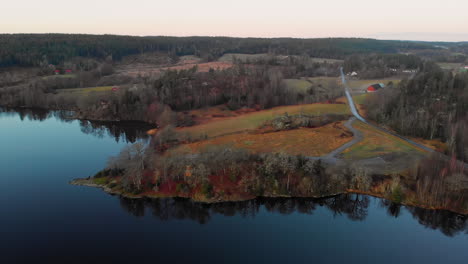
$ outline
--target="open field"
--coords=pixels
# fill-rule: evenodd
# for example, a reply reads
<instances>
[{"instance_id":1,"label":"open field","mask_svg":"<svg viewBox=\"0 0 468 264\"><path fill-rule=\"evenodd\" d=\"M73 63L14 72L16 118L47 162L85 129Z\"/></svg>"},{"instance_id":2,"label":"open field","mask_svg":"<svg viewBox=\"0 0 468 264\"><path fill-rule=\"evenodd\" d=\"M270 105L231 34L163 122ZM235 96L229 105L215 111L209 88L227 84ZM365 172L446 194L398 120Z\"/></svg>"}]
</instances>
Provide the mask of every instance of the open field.
<instances>
[{"instance_id":1,"label":"open field","mask_svg":"<svg viewBox=\"0 0 468 264\"><path fill-rule=\"evenodd\" d=\"M112 90L113 86L102 86L98 87L93 87L81 88L63 89L59 89L57 90L59 93L66 94L64 93L71 94L77 94L77 95L81 94L85 94L93 92L107 92Z\"/></svg>"},{"instance_id":2,"label":"open field","mask_svg":"<svg viewBox=\"0 0 468 264\"><path fill-rule=\"evenodd\" d=\"M309 104L288 106L276 107L271 109L250 113L235 117L225 118L196 126L178 129L179 131L188 133L194 137L206 136L210 138L233 133L236 133L248 130L253 130L259 127L266 121L270 120L287 112L288 114L292 115L302 113L312 115L318 115L330 113L339 114L350 114L348 106L344 104L323 104L318 103L314 104Z\"/></svg>"},{"instance_id":3,"label":"open field","mask_svg":"<svg viewBox=\"0 0 468 264\"><path fill-rule=\"evenodd\" d=\"M424 151L420 149L414 147L410 144L398 138L385 133L357 120L352 126L363 133L364 139L351 147L345 150L342 154L345 159L351 159L355 160L360 159L364 159L381 156L382 155L401 152L406 153L424 153Z\"/></svg>"},{"instance_id":4,"label":"open field","mask_svg":"<svg viewBox=\"0 0 468 264\"><path fill-rule=\"evenodd\" d=\"M284 79L285 84L288 88L296 90L298 92L303 92L303 93L307 92L310 87L319 88L323 88L321 89L325 90L329 89L331 85L335 85L338 81L339 79L336 77L303 77L305 78L297 79Z\"/></svg>"},{"instance_id":5,"label":"open field","mask_svg":"<svg viewBox=\"0 0 468 264\"><path fill-rule=\"evenodd\" d=\"M210 145L227 146L246 149L254 153L263 153L272 152L276 153L283 152L292 155L319 156L325 155L349 141L353 138L351 133L343 126L343 122L336 122L322 127L314 128L301 128L292 130L260 134L244 133L229 135L207 140L184 145L174 149L175 153L194 153Z\"/></svg>"},{"instance_id":6,"label":"open field","mask_svg":"<svg viewBox=\"0 0 468 264\"><path fill-rule=\"evenodd\" d=\"M312 83L306 80L302 79L284 79L284 82L286 86L290 89L294 90L298 92L307 92L307 91L312 85Z\"/></svg>"}]
</instances>

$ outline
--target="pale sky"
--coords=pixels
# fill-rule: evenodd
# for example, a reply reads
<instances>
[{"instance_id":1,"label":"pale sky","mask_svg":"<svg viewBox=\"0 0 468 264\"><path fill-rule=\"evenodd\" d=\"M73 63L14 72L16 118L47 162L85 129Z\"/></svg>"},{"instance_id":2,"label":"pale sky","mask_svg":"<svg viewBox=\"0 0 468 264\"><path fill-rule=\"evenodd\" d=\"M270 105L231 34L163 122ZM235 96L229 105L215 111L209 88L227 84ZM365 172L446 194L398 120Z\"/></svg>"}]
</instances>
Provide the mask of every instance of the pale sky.
<instances>
[{"instance_id":1,"label":"pale sky","mask_svg":"<svg viewBox=\"0 0 468 264\"><path fill-rule=\"evenodd\" d=\"M448 41L468 41L468 0L285 0L280 1L272 0L195 0L191 1L179 0L125 0L12 0L0 4L0 33L83 33L96 34L188 36L280 37L314 38L319 37L368 37L384 39L429 40Z\"/></svg>"}]
</instances>

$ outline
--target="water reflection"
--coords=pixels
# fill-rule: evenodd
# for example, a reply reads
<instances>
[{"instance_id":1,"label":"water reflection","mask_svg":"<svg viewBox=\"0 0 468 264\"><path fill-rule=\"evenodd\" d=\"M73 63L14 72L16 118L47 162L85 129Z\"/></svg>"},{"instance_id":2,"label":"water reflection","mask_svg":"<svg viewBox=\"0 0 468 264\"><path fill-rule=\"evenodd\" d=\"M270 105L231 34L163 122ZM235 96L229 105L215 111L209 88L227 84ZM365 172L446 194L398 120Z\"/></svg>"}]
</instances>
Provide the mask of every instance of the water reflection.
<instances>
[{"instance_id":1,"label":"water reflection","mask_svg":"<svg viewBox=\"0 0 468 264\"><path fill-rule=\"evenodd\" d=\"M101 138L108 136L115 139L116 143L121 141L133 143L139 140L146 140L150 138L146 133L149 129L155 128L148 123L133 121L127 121L115 122L101 121L79 120L80 129L83 133L95 136ZM38 121L44 121L50 118L54 118L62 122L71 122L75 121L73 111L51 111L42 109L20 108L16 108L12 109L8 108L0 108L0 114L8 116L14 116L18 115L21 120Z\"/></svg>"},{"instance_id":2,"label":"water reflection","mask_svg":"<svg viewBox=\"0 0 468 264\"><path fill-rule=\"evenodd\" d=\"M212 215L234 216L239 215L243 217L255 217L262 207L269 212L287 215L294 213L309 214L313 214L318 207L324 207L331 211L336 215L346 215L350 220L357 221L364 221L368 214L368 210L370 203L370 199L378 199L363 195L353 194L345 194L323 199L301 198L260 198L253 200L238 202L229 202L210 204L195 202L189 199L175 198L153 199L131 199L120 197L120 205L124 210L137 217L143 217L146 213L150 213L155 217L161 220L186 219L192 220L204 225L209 222ZM398 205L384 200L380 200L380 206L386 209L389 215L398 218L401 214L402 210L406 210L422 225L428 228L441 231L444 235L451 236L463 232L468 233L468 225L467 216L461 215L447 211L439 210L431 210Z\"/></svg>"}]
</instances>

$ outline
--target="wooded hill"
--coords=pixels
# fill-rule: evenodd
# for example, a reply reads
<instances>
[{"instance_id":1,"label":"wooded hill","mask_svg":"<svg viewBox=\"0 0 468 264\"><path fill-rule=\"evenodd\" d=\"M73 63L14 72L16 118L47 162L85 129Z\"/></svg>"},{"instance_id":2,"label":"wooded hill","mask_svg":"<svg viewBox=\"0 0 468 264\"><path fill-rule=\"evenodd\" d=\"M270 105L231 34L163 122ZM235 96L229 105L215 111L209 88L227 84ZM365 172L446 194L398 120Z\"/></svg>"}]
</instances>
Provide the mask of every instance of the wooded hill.
<instances>
[{"instance_id":1,"label":"wooded hill","mask_svg":"<svg viewBox=\"0 0 468 264\"><path fill-rule=\"evenodd\" d=\"M246 53L251 54L266 53L290 55L297 55L306 54L310 56L341 59L350 54L377 53L393 53L411 50L438 49L429 43L350 38L297 39L289 38L242 38L220 37L167 37L163 36L149 37L106 35L54 34L0 34L0 67L19 66L38 66L46 64L60 64L75 57L88 57L102 59L112 55L113 60L119 60L125 56L147 52L164 52L175 56L190 55L195 55L208 60L216 59L226 53Z\"/></svg>"}]
</instances>

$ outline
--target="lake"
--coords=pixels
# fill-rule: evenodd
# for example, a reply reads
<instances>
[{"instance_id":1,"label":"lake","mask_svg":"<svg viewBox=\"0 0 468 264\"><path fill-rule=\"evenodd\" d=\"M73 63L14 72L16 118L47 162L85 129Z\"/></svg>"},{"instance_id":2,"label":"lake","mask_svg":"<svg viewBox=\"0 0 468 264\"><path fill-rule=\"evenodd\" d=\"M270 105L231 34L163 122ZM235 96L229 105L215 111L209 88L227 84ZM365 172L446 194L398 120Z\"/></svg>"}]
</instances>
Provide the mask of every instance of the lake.
<instances>
[{"instance_id":1,"label":"lake","mask_svg":"<svg viewBox=\"0 0 468 264\"><path fill-rule=\"evenodd\" d=\"M325 199L259 199L243 202L222 203L210 205L197 203L185 199L133 200L110 195L99 189L68 185L69 180L93 175L105 166L109 156L117 154L122 147L136 141L147 141L142 124L93 122L66 119L67 113L22 110L0 112L0 263L39 262L82 263L86 261L156 263L330 263L344 262L349 263L465 263L468 258L468 217L444 211L437 211L396 205L380 199L361 195L342 195Z\"/></svg>"}]
</instances>

